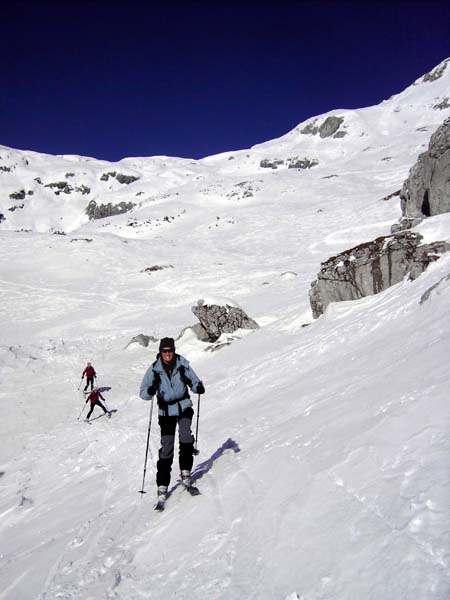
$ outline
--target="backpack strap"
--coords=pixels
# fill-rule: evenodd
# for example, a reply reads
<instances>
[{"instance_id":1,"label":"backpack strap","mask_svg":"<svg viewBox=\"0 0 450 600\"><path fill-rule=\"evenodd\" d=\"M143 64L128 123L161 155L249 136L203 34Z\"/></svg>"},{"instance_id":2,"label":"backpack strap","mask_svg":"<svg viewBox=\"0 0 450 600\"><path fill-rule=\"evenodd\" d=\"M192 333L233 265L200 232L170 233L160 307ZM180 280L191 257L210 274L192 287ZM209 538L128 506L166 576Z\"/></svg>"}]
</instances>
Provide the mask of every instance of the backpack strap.
<instances>
[{"instance_id":1,"label":"backpack strap","mask_svg":"<svg viewBox=\"0 0 450 600\"><path fill-rule=\"evenodd\" d=\"M186 368L184 365L180 365L179 368L180 375L181 379L186 386L191 387L192 387L192 382L188 377L186 374Z\"/></svg>"},{"instance_id":2,"label":"backpack strap","mask_svg":"<svg viewBox=\"0 0 450 600\"><path fill-rule=\"evenodd\" d=\"M153 373L153 379L156 390L157 390L158 392L161 381L161 378L159 372L158 372L154 369L152 369Z\"/></svg>"}]
</instances>

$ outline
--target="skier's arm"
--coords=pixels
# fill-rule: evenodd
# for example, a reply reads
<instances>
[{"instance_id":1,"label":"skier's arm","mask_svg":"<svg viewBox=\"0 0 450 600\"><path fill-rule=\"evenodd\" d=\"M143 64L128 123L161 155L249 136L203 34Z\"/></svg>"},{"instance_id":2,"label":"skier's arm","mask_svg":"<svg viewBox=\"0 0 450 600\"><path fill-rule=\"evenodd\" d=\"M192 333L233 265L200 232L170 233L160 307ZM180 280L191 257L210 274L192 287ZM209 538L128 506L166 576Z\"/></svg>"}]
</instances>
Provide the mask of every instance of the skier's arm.
<instances>
[{"instance_id":1,"label":"skier's arm","mask_svg":"<svg viewBox=\"0 0 450 600\"><path fill-rule=\"evenodd\" d=\"M151 366L146 372L142 381L140 388L140 394L141 399L148 401L154 396L148 393L148 388L152 387L154 383L154 372Z\"/></svg>"},{"instance_id":2,"label":"skier's arm","mask_svg":"<svg viewBox=\"0 0 450 600\"><path fill-rule=\"evenodd\" d=\"M191 383L191 390L195 393L203 394L206 391L202 382L190 365L188 364L187 369L186 367L188 381L189 380Z\"/></svg>"}]
</instances>

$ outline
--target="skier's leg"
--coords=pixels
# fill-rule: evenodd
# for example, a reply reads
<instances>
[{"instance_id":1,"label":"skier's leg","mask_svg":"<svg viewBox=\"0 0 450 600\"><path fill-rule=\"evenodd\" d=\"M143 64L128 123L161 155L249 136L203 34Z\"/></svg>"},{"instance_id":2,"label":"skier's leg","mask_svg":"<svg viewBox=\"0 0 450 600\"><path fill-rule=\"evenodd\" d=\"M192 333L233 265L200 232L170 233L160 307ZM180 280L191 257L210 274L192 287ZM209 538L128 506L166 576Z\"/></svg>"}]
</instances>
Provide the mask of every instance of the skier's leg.
<instances>
[{"instance_id":1,"label":"skier's leg","mask_svg":"<svg viewBox=\"0 0 450 600\"><path fill-rule=\"evenodd\" d=\"M95 403L92 403L91 401L90 405L90 409L88 413L86 418L89 419L94 409Z\"/></svg>"},{"instance_id":2,"label":"skier's leg","mask_svg":"<svg viewBox=\"0 0 450 600\"><path fill-rule=\"evenodd\" d=\"M109 412L101 402L100 400L97 400L96 404L102 408L105 414L109 414Z\"/></svg>"},{"instance_id":3,"label":"skier's leg","mask_svg":"<svg viewBox=\"0 0 450 600\"><path fill-rule=\"evenodd\" d=\"M184 411L179 419L179 463L180 471L191 471L193 464L194 438L191 429L191 425L194 412L190 406Z\"/></svg>"},{"instance_id":4,"label":"skier's leg","mask_svg":"<svg viewBox=\"0 0 450 600\"><path fill-rule=\"evenodd\" d=\"M156 478L157 486L168 486L170 482L171 471L174 453L174 443L177 418L173 417L159 416L159 423L161 431L161 446L159 452L159 459L157 462L157 473Z\"/></svg>"}]
</instances>

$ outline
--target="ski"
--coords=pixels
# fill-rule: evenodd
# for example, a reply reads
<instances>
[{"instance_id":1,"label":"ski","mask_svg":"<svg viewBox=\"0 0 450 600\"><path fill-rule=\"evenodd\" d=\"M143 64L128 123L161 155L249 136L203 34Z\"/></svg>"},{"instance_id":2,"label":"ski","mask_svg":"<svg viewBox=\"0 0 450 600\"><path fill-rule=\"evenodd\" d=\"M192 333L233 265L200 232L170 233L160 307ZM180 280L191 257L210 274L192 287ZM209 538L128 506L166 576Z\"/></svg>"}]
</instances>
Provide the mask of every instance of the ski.
<instances>
[{"instance_id":1,"label":"ski","mask_svg":"<svg viewBox=\"0 0 450 600\"><path fill-rule=\"evenodd\" d=\"M99 419L105 416L106 416L109 418L111 418L112 414L116 412L117 412L118 409L113 409L105 413L103 413L97 416L93 417L91 417L90 421L98 420Z\"/></svg>"},{"instance_id":2,"label":"ski","mask_svg":"<svg viewBox=\"0 0 450 600\"><path fill-rule=\"evenodd\" d=\"M188 485L183 482L183 480L179 480L179 482L188 493L192 496L196 496L201 494L200 490L195 486L191 484L188 484Z\"/></svg>"}]
</instances>

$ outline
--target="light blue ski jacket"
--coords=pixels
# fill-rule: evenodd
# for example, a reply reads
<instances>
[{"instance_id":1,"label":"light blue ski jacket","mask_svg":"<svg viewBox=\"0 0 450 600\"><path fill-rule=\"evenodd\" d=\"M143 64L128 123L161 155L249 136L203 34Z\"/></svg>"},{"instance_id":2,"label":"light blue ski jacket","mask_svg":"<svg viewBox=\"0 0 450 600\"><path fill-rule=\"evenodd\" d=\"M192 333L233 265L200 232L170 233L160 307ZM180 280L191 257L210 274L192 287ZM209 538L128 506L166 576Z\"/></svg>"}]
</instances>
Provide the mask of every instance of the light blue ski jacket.
<instances>
[{"instance_id":1,"label":"light blue ski jacket","mask_svg":"<svg viewBox=\"0 0 450 600\"><path fill-rule=\"evenodd\" d=\"M159 384L157 394L159 410L159 416L178 416L187 408L193 405L190 398L188 388L197 394L198 384L202 383L198 376L190 366L189 362L182 356L176 354L176 363L170 377L163 366L160 355L155 362L149 367L144 376L140 388L140 397L144 400L149 401L153 397L148 394L147 389L155 383L159 376Z\"/></svg>"}]
</instances>

